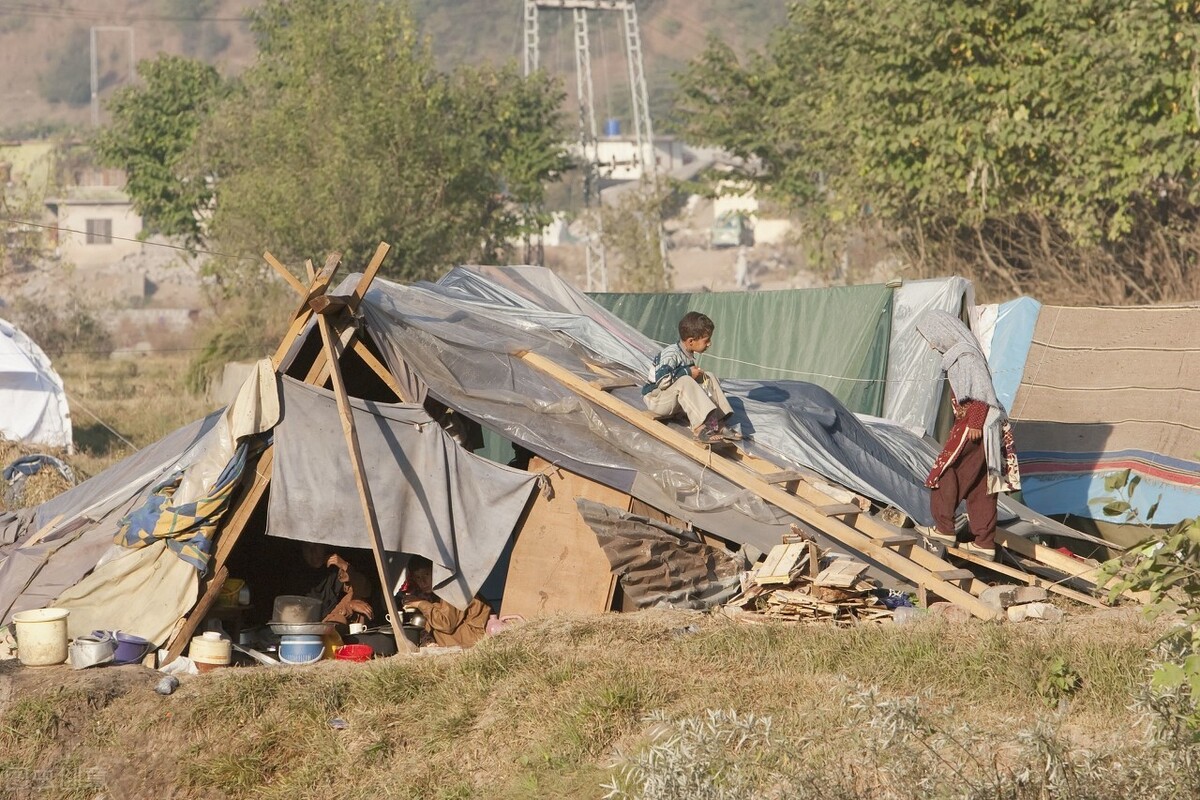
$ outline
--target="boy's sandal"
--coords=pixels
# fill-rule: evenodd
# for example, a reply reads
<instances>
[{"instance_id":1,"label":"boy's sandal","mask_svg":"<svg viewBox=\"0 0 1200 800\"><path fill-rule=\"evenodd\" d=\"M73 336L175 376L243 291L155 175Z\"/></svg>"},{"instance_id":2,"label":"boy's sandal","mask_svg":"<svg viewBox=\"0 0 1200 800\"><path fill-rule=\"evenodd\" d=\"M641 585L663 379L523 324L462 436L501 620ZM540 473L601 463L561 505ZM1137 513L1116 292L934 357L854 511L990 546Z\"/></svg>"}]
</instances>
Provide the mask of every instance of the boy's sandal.
<instances>
[{"instance_id":1,"label":"boy's sandal","mask_svg":"<svg viewBox=\"0 0 1200 800\"><path fill-rule=\"evenodd\" d=\"M702 444L713 444L726 441L719 431L714 431L703 429L694 433L694 440Z\"/></svg>"},{"instance_id":2,"label":"boy's sandal","mask_svg":"<svg viewBox=\"0 0 1200 800\"><path fill-rule=\"evenodd\" d=\"M727 429L723 429L720 433L721 438L727 441L735 442L744 440L744 436L739 432Z\"/></svg>"}]
</instances>

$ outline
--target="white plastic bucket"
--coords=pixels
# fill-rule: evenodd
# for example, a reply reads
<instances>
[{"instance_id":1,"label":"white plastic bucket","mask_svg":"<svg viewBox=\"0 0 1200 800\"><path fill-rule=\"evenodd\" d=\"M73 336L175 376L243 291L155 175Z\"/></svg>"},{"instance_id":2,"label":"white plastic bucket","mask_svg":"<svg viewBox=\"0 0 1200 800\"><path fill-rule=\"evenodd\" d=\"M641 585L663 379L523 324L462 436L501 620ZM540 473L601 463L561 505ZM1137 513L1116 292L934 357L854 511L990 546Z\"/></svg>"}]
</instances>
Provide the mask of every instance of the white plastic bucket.
<instances>
[{"instance_id":1,"label":"white plastic bucket","mask_svg":"<svg viewBox=\"0 0 1200 800\"><path fill-rule=\"evenodd\" d=\"M219 634L212 632L195 637L191 640L189 648L189 656L196 664L198 671L203 672L230 664L232 647L231 642L220 638Z\"/></svg>"},{"instance_id":2,"label":"white plastic bucket","mask_svg":"<svg viewBox=\"0 0 1200 800\"><path fill-rule=\"evenodd\" d=\"M68 651L67 618L70 611L59 608L46 608L19 612L13 616L18 644L18 657L22 664L29 666L39 666L60 664L67 660Z\"/></svg>"}]
</instances>

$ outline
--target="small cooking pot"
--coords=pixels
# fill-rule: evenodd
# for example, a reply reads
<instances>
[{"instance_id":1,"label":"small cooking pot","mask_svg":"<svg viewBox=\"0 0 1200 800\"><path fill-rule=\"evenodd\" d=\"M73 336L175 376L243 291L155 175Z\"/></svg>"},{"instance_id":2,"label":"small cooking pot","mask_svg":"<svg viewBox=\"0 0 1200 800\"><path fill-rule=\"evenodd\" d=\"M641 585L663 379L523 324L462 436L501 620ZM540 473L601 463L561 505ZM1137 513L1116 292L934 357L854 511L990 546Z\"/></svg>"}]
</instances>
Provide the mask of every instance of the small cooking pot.
<instances>
[{"instance_id":1,"label":"small cooking pot","mask_svg":"<svg viewBox=\"0 0 1200 800\"><path fill-rule=\"evenodd\" d=\"M419 610L413 607L406 606L401 609L401 627L411 627L421 629L426 629L427 621L423 613ZM389 624L394 620L389 613L385 618Z\"/></svg>"}]
</instances>

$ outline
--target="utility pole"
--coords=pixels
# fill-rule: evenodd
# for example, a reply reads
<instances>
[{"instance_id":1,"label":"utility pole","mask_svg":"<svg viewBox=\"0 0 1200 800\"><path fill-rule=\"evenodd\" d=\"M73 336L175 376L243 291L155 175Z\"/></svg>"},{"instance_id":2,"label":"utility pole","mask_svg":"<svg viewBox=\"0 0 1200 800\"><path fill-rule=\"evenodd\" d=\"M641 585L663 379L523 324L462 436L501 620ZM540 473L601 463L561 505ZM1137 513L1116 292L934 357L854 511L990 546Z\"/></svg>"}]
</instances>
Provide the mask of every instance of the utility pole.
<instances>
[{"instance_id":1,"label":"utility pole","mask_svg":"<svg viewBox=\"0 0 1200 800\"><path fill-rule=\"evenodd\" d=\"M124 26L91 26L90 31L90 73L91 111L93 127L98 127L99 121L99 104L98 100L99 82L97 47L97 32L124 32L128 33L129 47L128 53L129 61L129 72L131 81L135 70L134 47L134 28Z\"/></svg>"},{"instance_id":2,"label":"utility pole","mask_svg":"<svg viewBox=\"0 0 1200 800\"><path fill-rule=\"evenodd\" d=\"M608 283L606 260L601 240L599 162L591 68L587 11L620 11L623 17L626 63L631 93L635 151L633 163L641 166L642 178L656 191L658 187L658 173L635 0L524 0L524 63L526 76L539 69L538 9L573 11L577 89L580 107L580 147L584 179L584 195L585 215L592 216L593 202L596 208L587 239L586 290L607 291ZM666 283L669 275L665 235L661 220L657 220L660 252Z\"/></svg>"}]
</instances>

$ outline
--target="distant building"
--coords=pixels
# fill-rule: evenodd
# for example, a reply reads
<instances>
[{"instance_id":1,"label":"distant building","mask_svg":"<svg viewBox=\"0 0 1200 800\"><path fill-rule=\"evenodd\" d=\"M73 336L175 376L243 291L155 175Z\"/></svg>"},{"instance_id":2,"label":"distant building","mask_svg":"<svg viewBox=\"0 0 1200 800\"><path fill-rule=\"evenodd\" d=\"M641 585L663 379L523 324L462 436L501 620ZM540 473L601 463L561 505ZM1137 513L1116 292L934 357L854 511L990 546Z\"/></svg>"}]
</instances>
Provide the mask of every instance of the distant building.
<instances>
[{"instance_id":1,"label":"distant building","mask_svg":"<svg viewBox=\"0 0 1200 800\"><path fill-rule=\"evenodd\" d=\"M655 137L652 147L649 143L643 143L643 151L639 159L636 138L628 136L606 136L597 140L598 173L601 180L617 182L641 180L645 175L644 165L653 157L656 161L658 173L665 174L681 166L684 162L684 144L672 137ZM576 158L581 157L581 145L576 141L568 148Z\"/></svg>"},{"instance_id":2,"label":"distant building","mask_svg":"<svg viewBox=\"0 0 1200 800\"><path fill-rule=\"evenodd\" d=\"M69 187L61 197L45 199L45 204L55 216L57 229L55 233L57 253L61 259L82 268L106 266L129 254L141 252L144 246L137 238L142 230L142 217L134 211L129 196L123 191L124 175L118 170L83 170L75 175L78 185Z\"/></svg>"},{"instance_id":3,"label":"distant building","mask_svg":"<svg viewBox=\"0 0 1200 800\"><path fill-rule=\"evenodd\" d=\"M752 243L757 244L781 244L792 229L792 222L784 217L776 217L766 213L755 193L754 187L747 182L735 180L721 180L717 186L718 195L713 199L714 239L725 232L734 220L743 222L749 227L750 243L740 240L719 242L728 245Z\"/></svg>"}]
</instances>

